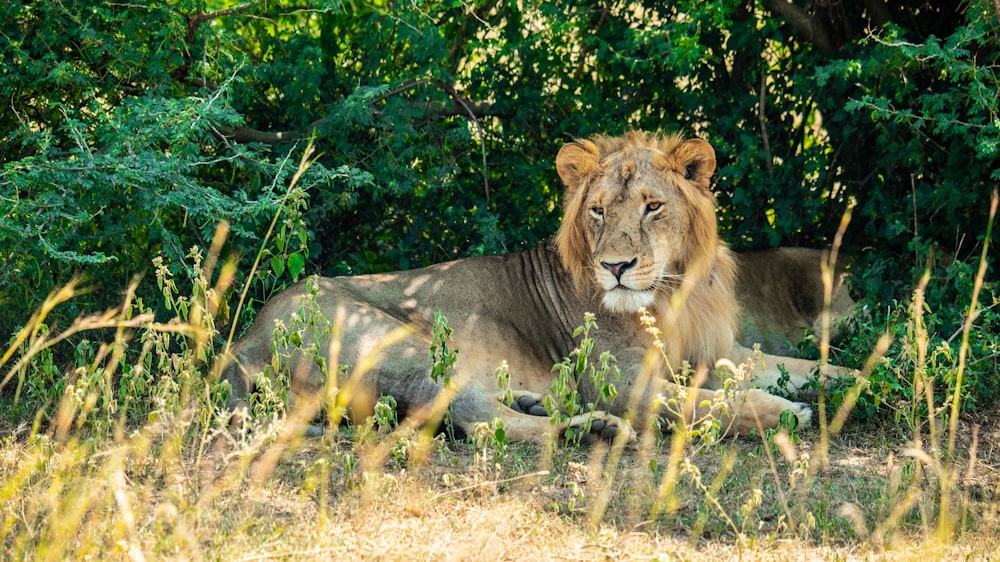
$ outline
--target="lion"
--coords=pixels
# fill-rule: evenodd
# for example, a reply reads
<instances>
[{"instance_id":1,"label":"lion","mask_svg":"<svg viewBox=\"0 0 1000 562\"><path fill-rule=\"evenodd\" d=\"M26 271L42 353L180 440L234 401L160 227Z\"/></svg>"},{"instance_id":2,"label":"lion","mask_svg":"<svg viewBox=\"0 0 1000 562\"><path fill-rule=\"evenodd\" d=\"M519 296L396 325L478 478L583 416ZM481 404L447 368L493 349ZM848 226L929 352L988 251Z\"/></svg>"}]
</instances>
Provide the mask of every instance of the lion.
<instances>
[{"instance_id":1,"label":"lion","mask_svg":"<svg viewBox=\"0 0 1000 562\"><path fill-rule=\"evenodd\" d=\"M810 407L756 388L740 390L724 408L709 409L720 381L710 375L705 387L680 387L671 376L685 362L705 372L722 360L755 363L759 387L773 384L786 369L793 387L804 385L819 366L813 361L753 354L735 342L740 311L735 297L736 264L728 246L719 239L710 180L717 166L713 148L704 140L632 131L621 137L598 136L568 143L556 155L556 169L565 187L564 218L554 237L532 249L503 255L467 258L408 271L302 281L275 296L261 310L244 336L234 344L221 375L230 385L229 408L245 416L246 400L264 373L287 368L293 380L293 396L315 396L324 386L325 363L293 353L295 344L336 351L329 356L343 365L371 365L343 386L353 384L349 409L357 420L370 413L374 396L394 396L400 415L424 421L438 396L449 398L451 423L470 436L479 424L500 417L509 440L542 443L551 431L589 430L607 438L634 436L624 416L632 404L638 427L647 416L693 419L716 412L725 431L738 434L778 426L783 412L789 411L803 427L811 421ZM615 382L620 398L593 414L573 416L554 427L549 417L535 415L553 383L553 365L568 357L578 344L573 333L589 312L595 320L594 355L607 349L615 355L622 377ZM436 312L446 317L454 331L447 345L458 350L452 383L431 376L433 363L429 350ZM276 324L288 325L309 298L333 323L333 330L305 331L302 342L271 344ZM638 318L643 309L656 318L664 353L649 353L655 338ZM583 404L598 403L599 389L582 380L577 391ZM510 393L498 391L495 372L502 362L508 368ZM686 393L691 398L672 408L662 405Z\"/></svg>"},{"instance_id":2,"label":"lion","mask_svg":"<svg viewBox=\"0 0 1000 562\"><path fill-rule=\"evenodd\" d=\"M797 247L784 247L766 250L737 253L738 269L736 288L737 300L741 309L741 324L738 341L749 348L758 343L764 352L777 355L798 356L800 343L805 336L821 337L823 332L822 323L825 304L821 264L827 257L824 251ZM838 261L832 273L831 298L828 310L828 338L835 339L846 321L855 317L856 302L850 295L846 281L849 274L845 266Z\"/></svg>"}]
</instances>

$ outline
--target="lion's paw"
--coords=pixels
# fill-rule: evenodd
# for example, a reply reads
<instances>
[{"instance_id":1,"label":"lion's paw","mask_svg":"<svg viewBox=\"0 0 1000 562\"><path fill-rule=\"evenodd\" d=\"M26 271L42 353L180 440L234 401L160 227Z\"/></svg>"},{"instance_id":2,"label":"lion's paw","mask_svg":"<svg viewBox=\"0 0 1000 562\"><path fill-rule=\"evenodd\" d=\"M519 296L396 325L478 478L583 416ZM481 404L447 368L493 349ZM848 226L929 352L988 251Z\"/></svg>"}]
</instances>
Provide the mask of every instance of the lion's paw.
<instances>
[{"instance_id":1,"label":"lion's paw","mask_svg":"<svg viewBox=\"0 0 1000 562\"><path fill-rule=\"evenodd\" d=\"M798 418L798 428L807 428L811 426L813 413L811 407L805 403L797 402L792 402L793 407L788 409Z\"/></svg>"},{"instance_id":2,"label":"lion's paw","mask_svg":"<svg viewBox=\"0 0 1000 562\"><path fill-rule=\"evenodd\" d=\"M502 394L498 397L501 402L515 411L521 413L534 416L548 416L549 414L544 405L544 396L540 394L522 390L517 391L512 391L509 397L507 394ZM511 401L507 401L510 396L514 399Z\"/></svg>"},{"instance_id":3,"label":"lion's paw","mask_svg":"<svg viewBox=\"0 0 1000 562\"><path fill-rule=\"evenodd\" d=\"M619 434L624 434L626 442L635 440L635 432L627 422L617 416L601 411L594 412L574 416L567 421L564 427L564 432L571 430L582 432L586 431L581 441L588 443L603 439L603 440L614 441Z\"/></svg>"}]
</instances>

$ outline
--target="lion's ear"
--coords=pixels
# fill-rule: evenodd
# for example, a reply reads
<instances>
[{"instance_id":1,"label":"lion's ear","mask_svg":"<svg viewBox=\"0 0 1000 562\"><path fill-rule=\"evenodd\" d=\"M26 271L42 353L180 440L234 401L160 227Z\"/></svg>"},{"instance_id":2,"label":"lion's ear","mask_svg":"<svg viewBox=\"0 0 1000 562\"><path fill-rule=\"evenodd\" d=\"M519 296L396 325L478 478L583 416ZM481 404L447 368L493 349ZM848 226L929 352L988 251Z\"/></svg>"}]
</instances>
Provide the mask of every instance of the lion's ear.
<instances>
[{"instance_id":1,"label":"lion's ear","mask_svg":"<svg viewBox=\"0 0 1000 562\"><path fill-rule=\"evenodd\" d=\"M703 189L708 190L710 186L710 180L716 169L716 160L714 150L708 142L700 139L690 139L677 146L667 159L667 164L669 168L682 175L694 184Z\"/></svg>"},{"instance_id":2,"label":"lion's ear","mask_svg":"<svg viewBox=\"0 0 1000 562\"><path fill-rule=\"evenodd\" d=\"M585 140L568 143L562 147L556 157L556 165L558 173L564 184L571 190L575 189L579 184L595 174L599 170L600 152L595 143Z\"/></svg>"}]
</instances>

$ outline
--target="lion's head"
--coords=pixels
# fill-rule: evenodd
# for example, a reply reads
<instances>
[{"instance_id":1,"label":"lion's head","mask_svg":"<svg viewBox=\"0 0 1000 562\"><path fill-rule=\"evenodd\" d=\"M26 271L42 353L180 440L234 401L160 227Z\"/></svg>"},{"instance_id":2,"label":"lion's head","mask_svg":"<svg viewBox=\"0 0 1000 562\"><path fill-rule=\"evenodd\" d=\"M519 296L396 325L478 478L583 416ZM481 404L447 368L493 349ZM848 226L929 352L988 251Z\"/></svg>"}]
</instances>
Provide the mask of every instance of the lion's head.
<instances>
[{"instance_id":1,"label":"lion's head","mask_svg":"<svg viewBox=\"0 0 1000 562\"><path fill-rule=\"evenodd\" d=\"M633 131L622 137L596 137L564 145L556 159L558 173L566 186L564 219L556 236L557 251L579 290L600 290L604 307L616 312L631 313L644 306L672 316L668 328L675 340L680 340L687 360L714 360L731 341L737 310L733 296L734 266L727 248L718 239L714 196L710 190L710 179L716 168L715 152L707 142L697 139L685 140L678 136L660 137Z\"/></svg>"},{"instance_id":2,"label":"lion's head","mask_svg":"<svg viewBox=\"0 0 1000 562\"><path fill-rule=\"evenodd\" d=\"M714 197L709 190L709 181L715 169L715 155L710 145L702 140L683 140L676 135L661 139L634 131L623 137L598 137L568 144L561 149L556 160L558 171L567 188L564 220L557 236L558 249L564 264L581 287L596 284L603 292L603 302L611 311L630 312L651 306L660 292L677 290L686 275L703 276L715 255L718 244Z\"/></svg>"}]
</instances>

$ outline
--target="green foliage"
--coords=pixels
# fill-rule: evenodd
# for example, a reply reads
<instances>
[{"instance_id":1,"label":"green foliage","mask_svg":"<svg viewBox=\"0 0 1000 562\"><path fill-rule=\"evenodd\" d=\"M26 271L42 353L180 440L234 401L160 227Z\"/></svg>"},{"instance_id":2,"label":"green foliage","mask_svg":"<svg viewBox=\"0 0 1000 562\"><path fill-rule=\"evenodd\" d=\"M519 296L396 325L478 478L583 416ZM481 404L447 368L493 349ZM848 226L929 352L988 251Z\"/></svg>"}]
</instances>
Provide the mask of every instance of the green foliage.
<instances>
[{"instance_id":1,"label":"green foliage","mask_svg":"<svg viewBox=\"0 0 1000 562\"><path fill-rule=\"evenodd\" d=\"M383 396L375 403L373 417L378 431L383 434L387 434L395 427L398 422L397 410L397 403L394 397L388 396Z\"/></svg>"},{"instance_id":2,"label":"green foliage","mask_svg":"<svg viewBox=\"0 0 1000 562\"><path fill-rule=\"evenodd\" d=\"M595 342L590 333L598 328L593 314L586 313L583 325L574 330L573 337L580 338L580 345L552 369L554 375L549 394L546 395L544 405L555 425L581 414L591 414L595 411L603 409L602 405L609 404L619 396L613 381L621 381L621 376L616 359L608 350L602 351L595 362L593 358ZM579 429L579 434L574 434L575 428L567 429L565 437L568 442L578 442L590 432L590 420ZM581 392L585 395L596 396L595 401L581 404Z\"/></svg>"},{"instance_id":3,"label":"green foliage","mask_svg":"<svg viewBox=\"0 0 1000 562\"><path fill-rule=\"evenodd\" d=\"M928 416L947 416L950 403L957 398L963 409L974 409L979 405L990 405L1000 394L1000 385L996 377L1000 355L1000 313L998 309L1000 298L994 285L984 287L978 298L984 304L978 311L971 326L968 355L963 365L960 360L964 313L969 312L974 274L962 261L948 267L948 273L940 273L945 282L934 282L913 293L907 302L892 302L883 313L873 315L878 322L865 321L857 325L845 345L850 352L859 353L885 333L892 342L881 360L876 363L854 409L854 414L863 419L870 418L888 410L897 420L902 420L912 427ZM958 295L952 307L935 308L931 303L941 292ZM849 390L841 387L834 394L834 405L839 404ZM859 355L845 358L849 363L862 364L866 358ZM964 295L954 292L957 285L968 290ZM963 374L961 381L956 377L960 370Z\"/></svg>"},{"instance_id":4,"label":"green foliage","mask_svg":"<svg viewBox=\"0 0 1000 562\"><path fill-rule=\"evenodd\" d=\"M380 396L373 406L373 411L372 415L363 420L352 432L359 443L372 443L389 436L398 424L397 401L393 396ZM407 439L398 439L393 443L390 455L394 461L402 465L405 460Z\"/></svg>"},{"instance_id":5,"label":"green foliage","mask_svg":"<svg viewBox=\"0 0 1000 562\"><path fill-rule=\"evenodd\" d=\"M176 315L170 323L155 323L153 311L134 295L134 285L129 288L121 304L108 312L83 316L59 333L51 331L43 314L36 315L18 334L19 347L0 361L0 389L15 378L17 382L12 402L14 409L51 424L58 438L63 439L72 431L85 431L100 441L126 426L182 417L206 425L219 422L223 414L224 390L221 385L204 376L205 365L210 363L214 355L211 347L205 344L215 335L214 302L217 296L207 282L199 251L189 253L195 277L186 284L199 289L186 297L178 293L172 276L161 262L158 273L164 301L170 303ZM43 303L42 310L50 308L53 300L60 298L71 299L82 292L75 284L70 284ZM54 350L61 341L75 341L71 360L58 360ZM96 342L110 334L109 342Z\"/></svg>"},{"instance_id":6,"label":"green foliage","mask_svg":"<svg viewBox=\"0 0 1000 562\"><path fill-rule=\"evenodd\" d=\"M508 449L510 445L502 419L498 417L490 421L477 424L472 440L476 450L475 459L478 466L484 474L493 474L499 476L503 474L505 466L509 464Z\"/></svg>"},{"instance_id":7,"label":"green foliage","mask_svg":"<svg viewBox=\"0 0 1000 562\"><path fill-rule=\"evenodd\" d=\"M235 60L213 88L196 87L185 74L195 62L185 59L185 20L168 6L109 5L100 1L69 5L45 3L5 4L0 10L4 51L2 94L15 108L0 120L0 196L3 202L0 224L0 251L5 257L0 279L5 289L1 299L12 314L4 316L2 331L12 332L48 292L64 283L73 271L86 271L95 286L90 298L77 299L77 306L86 309L108 306L134 273L149 269L151 256L165 255L174 272L192 267L186 249L209 240L221 219L232 225L229 252L246 255L254 248L272 211L283 204L284 188L295 169L287 166L286 147L275 153L268 147L234 143L222 138L221 131L245 123L245 116L234 107L234 87L242 81L242 62ZM320 163L307 173L302 194L291 206L304 209L304 192L319 183L364 180L365 175L347 167L329 171ZM283 283L305 268L304 252L291 250ZM157 310L163 303L144 283L138 291ZM299 245L305 247L305 236L298 237ZM272 268L278 278L285 272Z\"/></svg>"},{"instance_id":8,"label":"green foliage","mask_svg":"<svg viewBox=\"0 0 1000 562\"><path fill-rule=\"evenodd\" d=\"M455 374L454 366L458 358L459 350L449 349L448 342L453 332L449 325L446 317L438 311L434 312L434 323L432 329L432 339L429 350L432 363L430 377L434 382L442 384L442 392L449 393L454 392L455 386L453 379ZM450 405L446 405L440 420L445 431L450 437L455 437L455 429L452 419Z\"/></svg>"},{"instance_id":9,"label":"green foliage","mask_svg":"<svg viewBox=\"0 0 1000 562\"><path fill-rule=\"evenodd\" d=\"M969 3L964 21L954 20L942 30L889 24L854 47L854 57L831 62L816 71L817 85L847 99L828 119L830 134L855 140L839 144L844 162L866 162L868 166L841 174L846 188L860 187L855 215L863 219L860 227L848 230L847 243L862 247L874 243L878 249L861 253L855 263L857 289L872 305L848 342L848 363L862 365L864 349L886 332L894 341L874 370L854 412L868 418L884 407L913 424L928 415L944 415L947 403L957 399L965 408L993 401L1000 391L996 375L1000 342L996 311L997 281L995 265L988 266L971 337L967 363L959 363L959 341L970 306L983 243L989 243L988 214L990 192L996 189L1000 160L997 145L1000 134L996 36L996 14L987 2ZM917 299L913 292L923 275L929 274ZM962 381L955 376L964 370Z\"/></svg>"},{"instance_id":10,"label":"green foliage","mask_svg":"<svg viewBox=\"0 0 1000 562\"><path fill-rule=\"evenodd\" d=\"M430 355L432 362L430 377L433 381L438 382L446 386L451 384L454 374L454 366L457 360L459 351L449 349L448 342L453 332L449 325L446 316L435 310L432 341L430 347Z\"/></svg>"}]
</instances>

